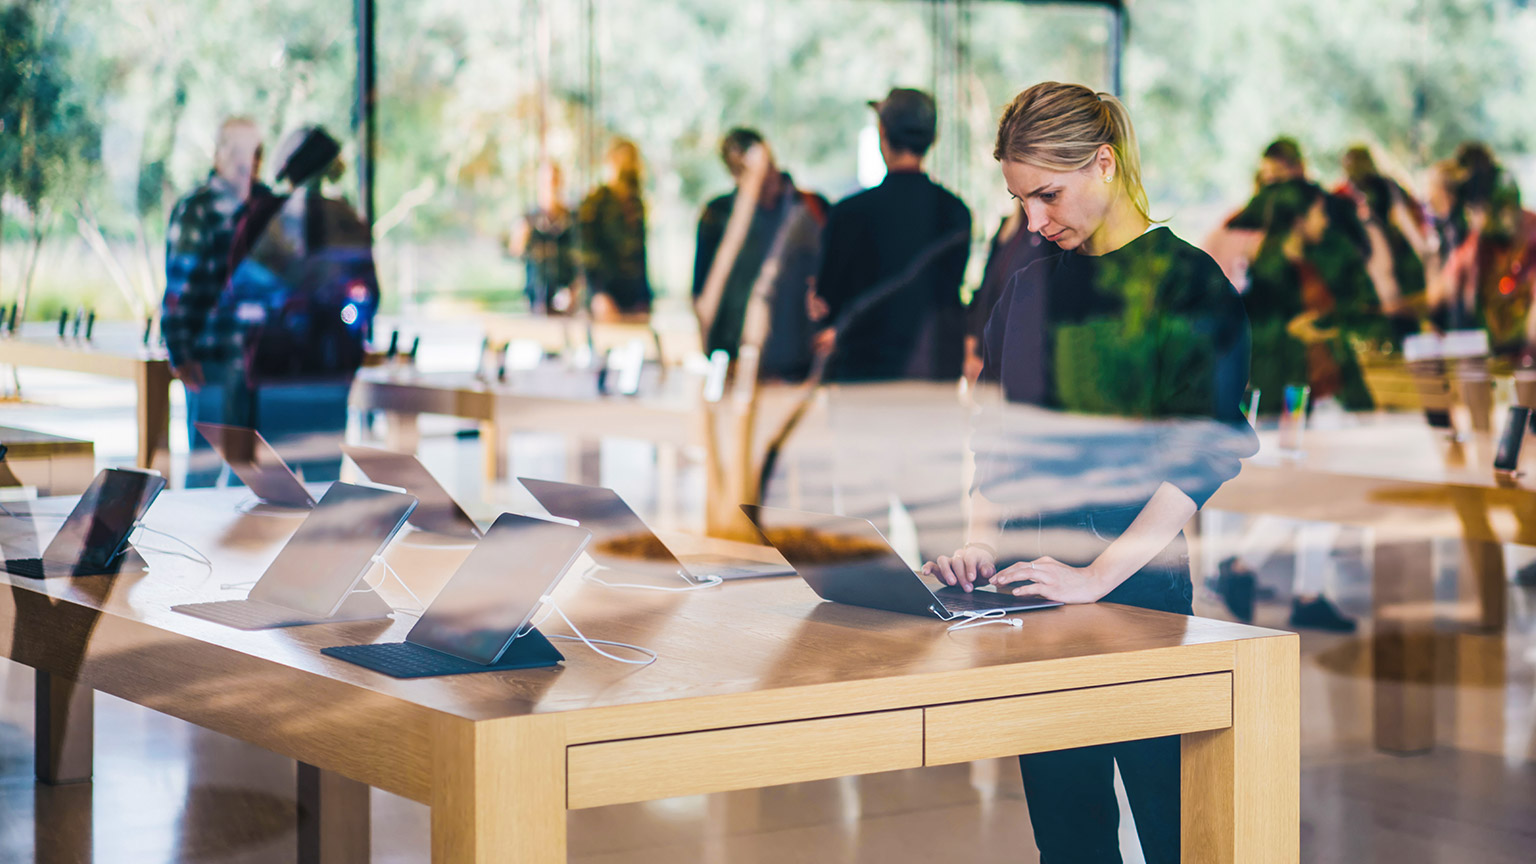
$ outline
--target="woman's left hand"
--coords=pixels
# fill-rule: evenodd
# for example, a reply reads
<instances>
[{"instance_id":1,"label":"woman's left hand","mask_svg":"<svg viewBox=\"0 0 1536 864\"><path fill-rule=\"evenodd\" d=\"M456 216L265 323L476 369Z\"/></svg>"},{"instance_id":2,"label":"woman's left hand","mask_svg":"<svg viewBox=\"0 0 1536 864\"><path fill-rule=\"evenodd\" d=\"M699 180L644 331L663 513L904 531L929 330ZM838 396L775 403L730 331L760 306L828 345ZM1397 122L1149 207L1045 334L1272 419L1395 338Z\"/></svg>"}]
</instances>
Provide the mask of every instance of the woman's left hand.
<instances>
[{"instance_id":1,"label":"woman's left hand","mask_svg":"<svg viewBox=\"0 0 1536 864\"><path fill-rule=\"evenodd\" d=\"M1037 597L1066 604L1083 604L1097 602L1108 593L1104 578L1092 567L1072 567L1049 557L1043 557L1034 561L1015 564L994 575L991 581L998 589L1020 597Z\"/></svg>"}]
</instances>

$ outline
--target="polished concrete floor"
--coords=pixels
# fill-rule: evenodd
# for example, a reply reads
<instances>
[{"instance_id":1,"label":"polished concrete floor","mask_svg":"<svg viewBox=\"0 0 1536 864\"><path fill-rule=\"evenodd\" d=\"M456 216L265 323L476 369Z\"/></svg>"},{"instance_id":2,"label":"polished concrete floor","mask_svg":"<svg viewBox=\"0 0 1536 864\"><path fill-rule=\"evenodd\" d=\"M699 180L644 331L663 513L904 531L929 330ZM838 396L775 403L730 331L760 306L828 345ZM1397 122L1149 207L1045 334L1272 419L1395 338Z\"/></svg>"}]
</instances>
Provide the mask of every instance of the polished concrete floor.
<instances>
[{"instance_id":1,"label":"polished concrete floor","mask_svg":"<svg viewBox=\"0 0 1536 864\"><path fill-rule=\"evenodd\" d=\"M1358 635L1303 632L1303 707L1302 861L1332 864L1429 864L1433 862L1532 862L1536 849L1536 592L1511 586L1506 633L1500 636L1447 625L1436 693L1437 747L1422 756L1385 756L1372 744L1372 694L1368 622ZM31 779L31 670L0 660L0 862L231 862L291 862L296 849L294 765L287 759L109 697L97 700L95 782L50 789ZM1036 862L1029 821L1014 762L1002 760L576 812L570 815L571 860L595 864L865 862ZM95 437L101 461L118 464L132 457L131 401L114 385L61 376L33 379L90 411L44 406L0 406L2 422ZM451 488L489 508L530 508L519 489L480 489L478 445L453 437L451 423L425 423L424 459ZM373 862L427 862L428 810L419 804L373 791ZM1354 560L1360 538L1345 533L1332 558L1339 562L1333 590L1345 610L1359 615L1369 610L1369 581ZM634 491L645 486L652 467L645 447L614 442L605 449L603 480ZM571 455L562 444L534 437L517 443L519 469L558 477ZM1286 555L1261 574L1281 592L1277 600L1259 605L1259 625L1286 626ZM1445 543L1442 597L1454 600L1455 547ZM684 528L699 516L686 500L659 519ZM1140 861L1129 825L1124 826L1126 861ZM1212 598L1200 597L1198 614L1224 615ZM682 483L697 481L685 464Z\"/></svg>"}]
</instances>

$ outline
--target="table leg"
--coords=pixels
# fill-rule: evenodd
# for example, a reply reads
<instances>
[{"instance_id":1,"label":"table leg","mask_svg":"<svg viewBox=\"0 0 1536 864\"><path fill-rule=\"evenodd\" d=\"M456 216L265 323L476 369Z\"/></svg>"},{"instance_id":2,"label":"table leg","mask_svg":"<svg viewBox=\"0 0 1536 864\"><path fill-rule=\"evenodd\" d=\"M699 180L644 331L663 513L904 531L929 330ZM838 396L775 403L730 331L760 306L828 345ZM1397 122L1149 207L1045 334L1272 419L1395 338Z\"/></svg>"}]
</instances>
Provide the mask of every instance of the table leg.
<instances>
[{"instance_id":1,"label":"table leg","mask_svg":"<svg viewBox=\"0 0 1536 864\"><path fill-rule=\"evenodd\" d=\"M170 401L169 392L171 377L168 363L149 362L140 364L136 380L137 388L138 441L137 465L142 468L153 468L165 474L169 473L169 435Z\"/></svg>"},{"instance_id":2,"label":"table leg","mask_svg":"<svg viewBox=\"0 0 1536 864\"><path fill-rule=\"evenodd\" d=\"M298 828L298 863L303 864L367 864L371 854L369 786L302 762L297 764Z\"/></svg>"},{"instance_id":3,"label":"table leg","mask_svg":"<svg viewBox=\"0 0 1536 864\"><path fill-rule=\"evenodd\" d=\"M480 438L484 463L484 477L488 485L492 485L507 478L508 474L509 450L501 425L495 420L485 420L480 422Z\"/></svg>"},{"instance_id":4,"label":"table leg","mask_svg":"<svg viewBox=\"0 0 1536 864\"><path fill-rule=\"evenodd\" d=\"M436 864L563 864L567 857L566 812L566 746L563 727L557 716L537 715L476 723L443 715L433 723L433 787L431 803L431 861Z\"/></svg>"},{"instance_id":5,"label":"table leg","mask_svg":"<svg viewBox=\"0 0 1536 864\"><path fill-rule=\"evenodd\" d=\"M1182 861L1206 864L1297 864L1300 850L1299 638L1289 635L1234 642L1235 663L1232 678L1232 726L1226 729L1184 735L1182 741Z\"/></svg>"},{"instance_id":6,"label":"table leg","mask_svg":"<svg viewBox=\"0 0 1536 864\"><path fill-rule=\"evenodd\" d=\"M405 453L416 453L420 437L418 414L411 412L384 411L385 431L385 445L387 449Z\"/></svg>"},{"instance_id":7,"label":"table leg","mask_svg":"<svg viewBox=\"0 0 1536 864\"><path fill-rule=\"evenodd\" d=\"M35 680L35 774L39 782L51 785L70 783L90 782L93 770L94 690L45 671L37 670Z\"/></svg>"},{"instance_id":8,"label":"table leg","mask_svg":"<svg viewBox=\"0 0 1536 864\"><path fill-rule=\"evenodd\" d=\"M1435 650L1435 628L1433 602L1433 545L1427 541L1377 541L1373 558L1373 628L1372 649L1375 745L1382 751L1400 754L1424 753L1434 748L1436 733L1434 696Z\"/></svg>"}]
</instances>

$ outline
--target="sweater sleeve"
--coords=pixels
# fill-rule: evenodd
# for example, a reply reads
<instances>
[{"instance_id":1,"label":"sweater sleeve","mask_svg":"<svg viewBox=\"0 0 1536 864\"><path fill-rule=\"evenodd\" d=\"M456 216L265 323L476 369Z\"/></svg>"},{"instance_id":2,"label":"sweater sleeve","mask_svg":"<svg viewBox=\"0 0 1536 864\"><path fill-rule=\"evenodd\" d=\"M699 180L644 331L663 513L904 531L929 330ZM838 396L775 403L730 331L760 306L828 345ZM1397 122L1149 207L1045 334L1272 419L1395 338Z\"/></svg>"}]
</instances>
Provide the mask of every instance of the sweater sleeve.
<instances>
[{"instance_id":1,"label":"sweater sleeve","mask_svg":"<svg viewBox=\"0 0 1536 864\"><path fill-rule=\"evenodd\" d=\"M1159 357L1159 424L1157 451L1163 478L1189 496L1201 508L1221 486L1240 472L1241 460L1256 454L1259 440L1240 410L1250 366L1251 335L1240 297L1212 261L1197 278L1205 287L1189 302L1166 311Z\"/></svg>"}]
</instances>

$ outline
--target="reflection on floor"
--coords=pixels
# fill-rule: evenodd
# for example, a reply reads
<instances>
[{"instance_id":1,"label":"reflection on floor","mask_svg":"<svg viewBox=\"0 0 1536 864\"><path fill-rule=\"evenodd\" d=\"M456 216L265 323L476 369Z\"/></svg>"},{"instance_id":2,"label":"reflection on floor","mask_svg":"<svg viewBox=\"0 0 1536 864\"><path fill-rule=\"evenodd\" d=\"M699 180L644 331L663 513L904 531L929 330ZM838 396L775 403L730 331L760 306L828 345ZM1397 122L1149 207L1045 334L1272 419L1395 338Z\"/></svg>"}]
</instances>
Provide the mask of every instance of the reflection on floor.
<instances>
[{"instance_id":1,"label":"reflection on floor","mask_svg":"<svg viewBox=\"0 0 1536 864\"><path fill-rule=\"evenodd\" d=\"M1502 636L1449 625L1440 635L1435 751L1405 758L1381 754L1373 747L1370 621L1355 635L1303 633L1303 861L1329 863L1530 862L1536 841L1536 593L1511 586L1507 628ZM0 660L0 862L228 862L291 862L295 857L294 764L284 758L109 697L97 699L96 781L87 785L51 788L34 785L31 761L31 671ZM1015 762L994 761L577 812L569 815L571 860L593 864L828 862L1037 861ZM516 485L481 488L477 442L456 439L453 424L427 422L422 454L431 469L484 519L502 508L537 511ZM653 493L654 454L643 445L608 441L600 477L665 528L687 528L703 519L695 496ZM373 794L373 862L428 862L428 809L376 790ZM572 476L580 459L559 441L530 436L514 445L515 472L551 477ZM1347 563L1359 541L1345 532L1329 588L1350 615L1369 613L1369 581L1364 568ZM97 453L117 462L131 455L131 409L119 402L90 413L103 434ZM1259 605L1257 624L1284 628L1289 607L1285 552L1261 575L1280 595ZM44 430L81 409L20 408ZM686 453L677 473L681 488L703 485ZM1197 614L1224 616L1218 600L1200 595ZM1133 841L1126 843L1128 863L1141 860ZM917 513L920 531L933 527L926 514ZM1437 592L1455 598L1454 583Z\"/></svg>"}]
</instances>

